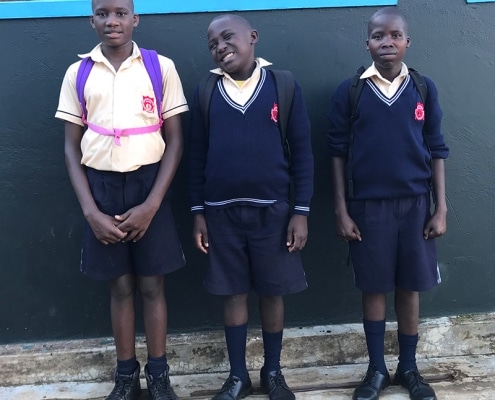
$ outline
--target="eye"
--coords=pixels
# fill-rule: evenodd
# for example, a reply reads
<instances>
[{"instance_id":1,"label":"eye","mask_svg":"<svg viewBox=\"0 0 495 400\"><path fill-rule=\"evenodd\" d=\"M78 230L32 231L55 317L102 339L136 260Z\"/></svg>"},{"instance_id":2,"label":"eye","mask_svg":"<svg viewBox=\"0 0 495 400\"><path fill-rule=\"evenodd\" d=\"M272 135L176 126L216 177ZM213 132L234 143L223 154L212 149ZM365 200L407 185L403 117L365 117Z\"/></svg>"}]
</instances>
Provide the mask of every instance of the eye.
<instances>
[{"instance_id":1,"label":"eye","mask_svg":"<svg viewBox=\"0 0 495 400\"><path fill-rule=\"evenodd\" d=\"M372 34L372 39L377 40L379 40L383 37L379 34L374 34L373 36Z\"/></svg>"},{"instance_id":2,"label":"eye","mask_svg":"<svg viewBox=\"0 0 495 400\"><path fill-rule=\"evenodd\" d=\"M208 47L210 51L212 51L216 49L217 45L216 43L210 43Z\"/></svg>"},{"instance_id":3,"label":"eye","mask_svg":"<svg viewBox=\"0 0 495 400\"><path fill-rule=\"evenodd\" d=\"M228 33L224 35L224 39L226 40L230 40L228 39L232 38L233 34L232 33Z\"/></svg>"},{"instance_id":4,"label":"eye","mask_svg":"<svg viewBox=\"0 0 495 400\"><path fill-rule=\"evenodd\" d=\"M123 12L117 12L117 16L122 17L123 17L127 15L127 13Z\"/></svg>"},{"instance_id":5,"label":"eye","mask_svg":"<svg viewBox=\"0 0 495 400\"><path fill-rule=\"evenodd\" d=\"M106 15L106 13L104 12L97 12L95 15L95 16L100 17L105 17Z\"/></svg>"}]
</instances>

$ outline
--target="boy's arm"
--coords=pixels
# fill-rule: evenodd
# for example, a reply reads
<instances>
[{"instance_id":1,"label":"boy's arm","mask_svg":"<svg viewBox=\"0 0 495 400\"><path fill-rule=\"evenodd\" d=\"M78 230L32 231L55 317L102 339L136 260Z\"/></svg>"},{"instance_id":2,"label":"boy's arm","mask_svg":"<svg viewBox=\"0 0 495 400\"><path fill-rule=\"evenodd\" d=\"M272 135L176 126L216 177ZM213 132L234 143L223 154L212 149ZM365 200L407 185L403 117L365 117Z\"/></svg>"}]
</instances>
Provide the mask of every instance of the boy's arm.
<instances>
[{"instance_id":1,"label":"boy's arm","mask_svg":"<svg viewBox=\"0 0 495 400\"><path fill-rule=\"evenodd\" d=\"M196 246L201 252L207 254L209 245L206 219L204 215L204 198L203 191L205 180L205 175L206 159L208 147L208 135L205 130L204 123L199 100L199 87L197 87L194 93L191 105L191 114L189 138L188 146L189 150L188 159L188 192L191 209L193 216L193 239Z\"/></svg>"},{"instance_id":2,"label":"boy's arm","mask_svg":"<svg viewBox=\"0 0 495 400\"><path fill-rule=\"evenodd\" d=\"M336 226L337 234L343 241L349 241L356 240L361 241L361 235L359 229L349 215L347 208L345 194L345 158L341 157L332 157L332 180L333 188L334 208L336 219Z\"/></svg>"},{"instance_id":3,"label":"boy's arm","mask_svg":"<svg viewBox=\"0 0 495 400\"><path fill-rule=\"evenodd\" d=\"M117 221L110 216L103 214L98 208L91 193L85 171L85 167L81 164L82 155L80 145L83 133L83 128L76 124L69 122L65 122L65 143L64 147L65 153L65 160L71 182L82 210L84 216L88 222L98 240L105 244L120 242L127 235L116 227Z\"/></svg>"},{"instance_id":4,"label":"boy's arm","mask_svg":"<svg viewBox=\"0 0 495 400\"><path fill-rule=\"evenodd\" d=\"M287 247L289 252L301 251L305 246L308 234L307 219L310 208L310 203L313 192L314 164L311 142L311 132L309 119L300 86L295 81L294 94L288 124L287 135L291 156L290 172L294 183L294 205L293 214L289 222L287 230Z\"/></svg>"},{"instance_id":5,"label":"boy's arm","mask_svg":"<svg viewBox=\"0 0 495 400\"><path fill-rule=\"evenodd\" d=\"M120 222L117 226L120 230L128 234L123 241L138 241L144 236L154 216L158 210L172 182L179 164L183 151L183 140L181 120L179 113L164 120L162 130L166 146L155 181L147 198L143 203L130 209L124 214L114 217Z\"/></svg>"},{"instance_id":6,"label":"boy's arm","mask_svg":"<svg viewBox=\"0 0 495 400\"><path fill-rule=\"evenodd\" d=\"M447 211L445 185L445 170L444 166L445 164L444 159L439 158L432 160L432 184L433 194L435 201L435 210L432 216L427 223L424 230L424 239L432 239L443 235L446 231L446 217Z\"/></svg>"}]
</instances>

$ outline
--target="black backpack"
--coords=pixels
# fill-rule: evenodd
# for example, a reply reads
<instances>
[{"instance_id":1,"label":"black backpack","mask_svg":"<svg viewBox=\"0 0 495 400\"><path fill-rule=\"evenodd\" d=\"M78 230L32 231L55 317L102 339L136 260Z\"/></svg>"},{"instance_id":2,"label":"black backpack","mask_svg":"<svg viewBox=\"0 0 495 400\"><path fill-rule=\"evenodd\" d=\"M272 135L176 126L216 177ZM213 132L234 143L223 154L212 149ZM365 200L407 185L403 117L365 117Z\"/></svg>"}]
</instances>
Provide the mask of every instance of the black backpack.
<instances>
[{"instance_id":1,"label":"black backpack","mask_svg":"<svg viewBox=\"0 0 495 400\"><path fill-rule=\"evenodd\" d=\"M290 111L294 94L294 77L290 71L282 70L267 70L272 73L275 80L278 100L278 121L281 137L281 141L286 159L290 162L290 151L289 144L287 140L287 128ZM220 76L214 73L208 73L200 82L198 86L199 105L201 110L205 130L209 135L209 110L212 94Z\"/></svg>"},{"instance_id":2,"label":"black backpack","mask_svg":"<svg viewBox=\"0 0 495 400\"><path fill-rule=\"evenodd\" d=\"M361 66L356 73L351 79L348 96L351 113L350 119L351 125L347 158L347 196L352 199L353 195L352 166L352 160L354 141L354 132L352 128L352 125L356 119L357 106L366 80L359 78L366 71L365 67ZM423 104L426 104L427 94L427 85L425 79L415 69L407 68L415 86L421 97ZM425 132L423 131L422 130L423 136L427 149L431 154L430 149Z\"/></svg>"}]
</instances>

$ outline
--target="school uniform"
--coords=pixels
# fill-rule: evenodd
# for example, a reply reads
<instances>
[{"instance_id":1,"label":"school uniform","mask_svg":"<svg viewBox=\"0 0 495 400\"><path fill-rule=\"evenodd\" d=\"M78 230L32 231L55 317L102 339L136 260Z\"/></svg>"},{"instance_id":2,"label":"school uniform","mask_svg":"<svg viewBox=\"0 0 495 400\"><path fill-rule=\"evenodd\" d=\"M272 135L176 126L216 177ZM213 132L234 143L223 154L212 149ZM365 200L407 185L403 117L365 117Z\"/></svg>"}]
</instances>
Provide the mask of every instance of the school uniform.
<instances>
[{"instance_id":1,"label":"school uniform","mask_svg":"<svg viewBox=\"0 0 495 400\"><path fill-rule=\"evenodd\" d=\"M84 88L88 124L112 130L157 125L159 121L159 113L164 120L189 109L173 61L159 55L164 90L161 110L157 110L157 103L150 78L143 62L138 46L134 42L132 55L116 71L103 54L99 44L88 54L79 55L82 59L89 56L95 62ZM81 141L82 163L85 167L92 194L100 210L110 216L118 215L144 202L152 187L166 146L159 128L154 132L117 137L99 133L87 126ZM81 271L94 279L112 279L127 273L135 273L141 275L156 275L170 272L183 266L185 262L169 203L165 197L143 238L136 243L130 242L104 245L97 240L87 222L84 226ZM76 77L81 60L69 66L63 81L56 118L85 127L76 90Z\"/></svg>"},{"instance_id":2,"label":"school uniform","mask_svg":"<svg viewBox=\"0 0 495 400\"><path fill-rule=\"evenodd\" d=\"M212 293L222 295L232 295L246 293L252 289L262 295L281 295L298 292L307 287L299 252L289 253L286 244L287 227L291 214L309 215L313 186L313 162L309 121L299 85L296 83L287 134L291 155L290 167L282 145L277 116L278 101L275 82L271 72L263 67L271 64L257 57L255 71L247 81L240 83L235 81L226 73L219 69L212 70L221 76L212 94L209 113L209 132L205 131L198 99L198 89L194 94L192 110L189 161L189 193L192 214L204 213L208 227L209 251L209 267L205 281L205 288ZM289 203L291 178L294 182L294 207L290 209Z\"/></svg>"},{"instance_id":3,"label":"school uniform","mask_svg":"<svg viewBox=\"0 0 495 400\"><path fill-rule=\"evenodd\" d=\"M347 161L347 171L352 171L351 176L353 191L352 198L348 198L348 212L361 231L362 241L349 243L355 275L356 286L364 292L381 293L392 291L397 287L415 291L428 290L441 282L437 266L435 241L423 239L423 229L430 217L431 159L447 159L449 151L441 131L441 120L442 114L438 101L437 89L432 81L425 77L427 85L427 101L423 103L405 64L403 63L401 73L392 83L384 79L373 64L359 77L366 80L356 110L356 117L351 126L349 95L350 80L345 81L336 89L328 116L330 123L328 142L331 155L348 159L350 129L354 132L352 159Z\"/></svg>"}]
</instances>

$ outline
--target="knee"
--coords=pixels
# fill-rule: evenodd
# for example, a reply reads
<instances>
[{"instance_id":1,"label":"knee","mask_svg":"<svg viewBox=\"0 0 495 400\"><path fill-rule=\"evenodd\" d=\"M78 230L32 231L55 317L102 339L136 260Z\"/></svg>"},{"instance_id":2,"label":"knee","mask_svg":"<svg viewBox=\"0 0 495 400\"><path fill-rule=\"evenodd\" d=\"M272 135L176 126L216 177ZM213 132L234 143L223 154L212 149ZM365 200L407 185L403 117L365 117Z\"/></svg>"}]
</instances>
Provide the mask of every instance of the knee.
<instances>
[{"instance_id":1,"label":"knee","mask_svg":"<svg viewBox=\"0 0 495 400\"><path fill-rule=\"evenodd\" d=\"M110 285L110 289L112 300L117 301L125 301L134 298L136 286L135 284L135 280L131 278L126 278L124 279L119 279L112 281Z\"/></svg>"},{"instance_id":2,"label":"knee","mask_svg":"<svg viewBox=\"0 0 495 400\"><path fill-rule=\"evenodd\" d=\"M163 277L159 276L154 277L147 277L139 280L139 290L143 299L146 300L153 300L164 296L164 286Z\"/></svg>"}]
</instances>

